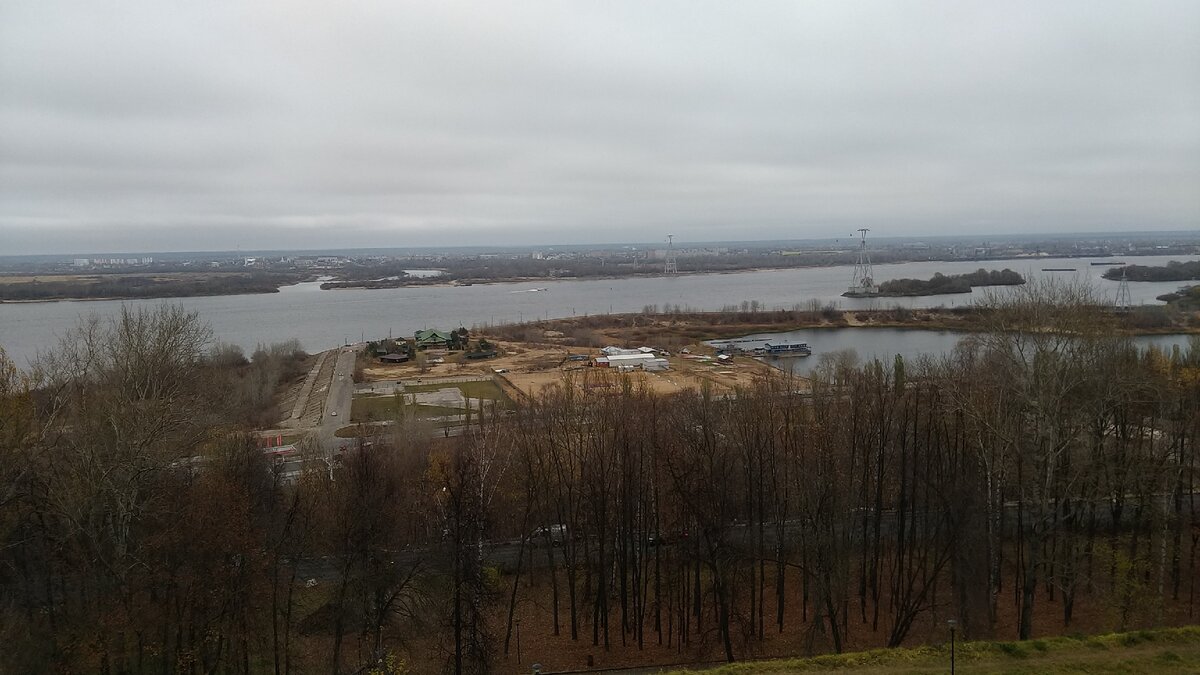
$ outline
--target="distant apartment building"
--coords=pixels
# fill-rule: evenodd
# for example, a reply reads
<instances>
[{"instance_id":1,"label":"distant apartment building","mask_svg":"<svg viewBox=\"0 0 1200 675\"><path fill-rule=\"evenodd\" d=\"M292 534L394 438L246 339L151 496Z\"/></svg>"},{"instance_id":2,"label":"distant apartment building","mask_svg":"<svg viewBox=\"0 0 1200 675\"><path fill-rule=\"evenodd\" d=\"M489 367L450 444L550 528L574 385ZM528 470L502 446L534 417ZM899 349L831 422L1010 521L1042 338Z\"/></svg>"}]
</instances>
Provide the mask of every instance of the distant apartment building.
<instances>
[{"instance_id":1,"label":"distant apartment building","mask_svg":"<svg viewBox=\"0 0 1200 675\"><path fill-rule=\"evenodd\" d=\"M119 267L130 266L148 265L153 263L153 258L145 257L147 258L106 258L74 259L73 264L78 267L89 266Z\"/></svg>"}]
</instances>

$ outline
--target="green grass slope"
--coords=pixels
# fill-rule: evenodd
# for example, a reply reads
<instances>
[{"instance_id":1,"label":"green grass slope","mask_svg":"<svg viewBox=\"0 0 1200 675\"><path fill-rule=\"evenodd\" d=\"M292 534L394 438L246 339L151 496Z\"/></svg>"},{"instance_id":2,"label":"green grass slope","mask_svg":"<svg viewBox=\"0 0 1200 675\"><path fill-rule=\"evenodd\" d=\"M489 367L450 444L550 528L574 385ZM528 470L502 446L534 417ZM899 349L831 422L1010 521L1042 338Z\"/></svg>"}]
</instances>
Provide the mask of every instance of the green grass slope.
<instances>
[{"instance_id":1,"label":"green grass slope","mask_svg":"<svg viewBox=\"0 0 1200 675\"><path fill-rule=\"evenodd\" d=\"M956 674L1081 674L1200 673L1200 626L1189 627L1153 630L1085 637L1057 637L1019 642L967 642L956 645ZM949 673L950 649L947 645L871 651L808 658L739 663L702 671L707 675L781 675L793 673L918 674Z\"/></svg>"}]
</instances>

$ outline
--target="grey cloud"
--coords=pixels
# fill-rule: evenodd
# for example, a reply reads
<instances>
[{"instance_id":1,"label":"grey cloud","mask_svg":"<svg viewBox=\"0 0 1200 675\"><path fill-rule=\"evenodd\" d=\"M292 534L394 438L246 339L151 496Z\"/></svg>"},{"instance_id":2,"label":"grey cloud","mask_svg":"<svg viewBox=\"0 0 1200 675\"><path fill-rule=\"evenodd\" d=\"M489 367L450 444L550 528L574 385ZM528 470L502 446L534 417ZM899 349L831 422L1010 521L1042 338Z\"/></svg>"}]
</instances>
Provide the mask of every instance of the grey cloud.
<instances>
[{"instance_id":1,"label":"grey cloud","mask_svg":"<svg viewBox=\"0 0 1200 675\"><path fill-rule=\"evenodd\" d=\"M658 230L696 239L823 236L830 227L869 225L890 234L1191 228L1200 218L1200 5L1187 0L1142 2L559 3L85 2L39 0L0 8L0 252L337 246L658 239Z\"/></svg>"}]
</instances>

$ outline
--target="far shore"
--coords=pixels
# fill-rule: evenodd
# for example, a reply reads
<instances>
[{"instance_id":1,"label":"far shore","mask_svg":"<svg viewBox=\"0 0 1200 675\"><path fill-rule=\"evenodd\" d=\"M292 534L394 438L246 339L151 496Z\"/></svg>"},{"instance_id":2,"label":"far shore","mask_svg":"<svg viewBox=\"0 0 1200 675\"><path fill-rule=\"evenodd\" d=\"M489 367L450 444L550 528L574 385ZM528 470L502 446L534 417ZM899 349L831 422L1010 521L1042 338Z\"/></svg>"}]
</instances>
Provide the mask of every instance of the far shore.
<instances>
[{"instance_id":1,"label":"far shore","mask_svg":"<svg viewBox=\"0 0 1200 675\"><path fill-rule=\"evenodd\" d=\"M61 297L38 299L0 299L0 304L38 304L64 302L130 301L141 300L170 300L195 297L218 297L248 295L266 295L280 292L280 288L295 284L285 284L272 290L252 291L240 290L236 292L222 293L206 293L173 295L169 294L138 296L82 297Z\"/></svg>"},{"instance_id":2,"label":"far shore","mask_svg":"<svg viewBox=\"0 0 1200 675\"><path fill-rule=\"evenodd\" d=\"M369 281L340 281L328 279L319 282L322 290L392 290L401 288L438 287L454 287L528 283L543 284L565 281L614 281L624 279L667 278L663 272L633 272L624 274L585 276L568 275L551 277L539 276L441 280L437 277L414 277L385 282ZM28 299L0 299L0 304L98 301L115 300L119 301L169 299L191 297L215 297L245 295L259 295L279 292L281 288L299 283L316 283L311 279L280 284L271 290L253 290L233 289L229 292L182 294L161 294L129 296L83 297L74 296ZM763 266L718 270L686 270L670 276L734 275L759 272L822 269L849 266L844 264L832 265L809 264L790 266ZM921 262L938 263L969 263L983 265L1007 261L1037 261L1043 258L1015 257L960 260L900 261L878 262L874 266L883 267ZM963 295L968 292L895 294L879 295L878 299L892 299L910 297L931 297ZM1055 256L1055 258L1069 258L1074 256Z\"/></svg>"},{"instance_id":3,"label":"far shore","mask_svg":"<svg viewBox=\"0 0 1200 675\"><path fill-rule=\"evenodd\" d=\"M968 307L955 309L910 309L838 310L816 312L781 310L765 310L758 312L691 312L659 314L634 313L553 319L509 325L501 329L490 327L490 332L534 328L569 334L580 329L600 331L614 337L619 334L648 336L652 334L697 340L717 340L757 334L783 333L800 330L863 329L894 329L977 333L989 330L985 310ZM1166 326L1131 326L1133 318L1108 309L1106 316L1117 322L1113 332L1120 335L1137 336L1172 335L1200 335L1200 322L1189 316L1180 317L1182 322Z\"/></svg>"}]
</instances>

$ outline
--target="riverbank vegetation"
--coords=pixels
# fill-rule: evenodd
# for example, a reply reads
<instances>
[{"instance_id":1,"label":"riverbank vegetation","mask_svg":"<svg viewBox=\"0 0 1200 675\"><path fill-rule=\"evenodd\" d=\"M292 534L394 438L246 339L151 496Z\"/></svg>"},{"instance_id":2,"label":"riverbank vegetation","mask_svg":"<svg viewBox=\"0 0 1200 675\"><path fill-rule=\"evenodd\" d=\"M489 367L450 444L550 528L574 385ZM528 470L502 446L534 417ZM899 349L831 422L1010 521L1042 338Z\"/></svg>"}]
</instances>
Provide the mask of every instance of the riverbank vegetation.
<instances>
[{"instance_id":1,"label":"riverbank vegetation","mask_svg":"<svg viewBox=\"0 0 1200 675\"><path fill-rule=\"evenodd\" d=\"M461 284L494 283L559 278L613 278L637 276L661 276L664 269L664 258L647 253L623 251L619 254L572 255L568 257L486 256L437 258L421 263L436 267L443 273L435 277L419 277L406 275L401 264L396 263L368 268L349 268L338 271L337 279L321 284L324 289L362 288L369 289L395 288L407 286L450 283ZM768 251L729 252L680 256L677 261L679 273L716 273L844 265L852 265L856 259L857 251L842 251L785 253ZM924 261L930 258L903 250L886 250L873 253L878 263Z\"/></svg>"},{"instance_id":2,"label":"riverbank vegetation","mask_svg":"<svg viewBox=\"0 0 1200 675\"><path fill-rule=\"evenodd\" d=\"M938 272L930 280L908 279L900 279L885 281L879 285L879 295L887 297L905 297L968 293L975 287L1010 285L1019 285L1025 283L1024 277L1008 268L1001 271L993 270L989 271L982 268L973 273L954 275L944 275Z\"/></svg>"},{"instance_id":3,"label":"riverbank vegetation","mask_svg":"<svg viewBox=\"0 0 1200 675\"><path fill-rule=\"evenodd\" d=\"M1131 673L1192 673L1200 669L1200 628L1185 628L1146 630L1097 636L1064 636L1035 640L1027 643L982 641L957 643L954 647L955 673L992 675L1038 673L1045 675L1077 673L1124 675ZM770 660L702 670L710 675L779 675L797 673L894 674L947 672L951 659L951 645L945 643L938 646L871 651L797 659ZM672 675L683 675L694 670L672 671Z\"/></svg>"},{"instance_id":4,"label":"riverbank vegetation","mask_svg":"<svg viewBox=\"0 0 1200 675\"><path fill-rule=\"evenodd\" d=\"M950 617L966 640L1017 639L1030 651L1046 636L1194 623L1200 587L1196 470L1200 449L1200 345L1170 353L1140 349L1114 331L1115 315L1098 313L1086 287L1040 281L1024 285L984 309L981 330L944 360L859 362L845 353L826 358L805 383L778 373L720 397L705 386L662 397L607 369L584 369L516 403L511 416L484 409L462 435L438 439L401 419L344 448L305 443L302 472L290 476L252 443L210 359L210 335L194 316L178 310L131 312L112 325L85 324L30 373L0 366L0 668L14 672L513 672L535 661L555 669L729 660L943 643Z\"/></svg>"},{"instance_id":5,"label":"riverbank vegetation","mask_svg":"<svg viewBox=\"0 0 1200 675\"><path fill-rule=\"evenodd\" d=\"M1186 311L1195 312L1200 311L1200 285L1195 285L1182 288L1177 291L1161 295L1156 298L1161 301L1167 302L1169 306L1182 311Z\"/></svg>"},{"instance_id":6,"label":"riverbank vegetation","mask_svg":"<svg viewBox=\"0 0 1200 675\"><path fill-rule=\"evenodd\" d=\"M279 292L279 287L302 281L303 275L256 271L241 273L186 273L59 275L45 280L35 277L0 277L0 301L21 302L68 300L163 298Z\"/></svg>"},{"instance_id":7,"label":"riverbank vegetation","mask_svg":"<svg viewBox=\"0 0 1200 675\"><path fill-rule=\"evenodd\" d=\"M284 416L278 407L279 389L300 381L313 364L313 358L307 354L295 338L284 342L258 346L248 359L237 345L218 343L211 347L206 359L207 364L221 374L223 388L235 421L254 427L265 427Z\"/></svg>"},{"instance_id":8,"label":"riverbank vegetation","mask_svg":"<svg viewBox=\"0 0 1200 675\"><path fill-rule=\"evenodd\" d=\"M1171 261L1162 266L1149 266L1131 265L1111 268L1104 273L1103 277L1112 280L1119 280L1124 277L1130 281L1147 282L1163 282L1200 280L1200 261L1189 261L1185 262Z\"/></svg>"},{"instance_id":9,"label":"riverbank vegetation","mask_svg":"<svg viewBox=\"0 0 1200 675\"><path fill-rule=\"evenodd\" d=\"M766 309L759 302L748 301L715 312L670 305L647 305L641 313L591 315L516 324L488 325L475 328L508 340L544 343L546 334L555 336L554 342L565 346L598 347L613 343L648 344L668 349L678 348L699 341L810 329L852 328L879 328L952 331L970 333L987 330L989 307L971 304L953 307L909 308L898 305L888 308L860 310L844 310L832 303L811 302L794 306L790 309ZM1157 306L1139 306L1128 312L1117 312L1111 306L1098 302L1092 312L1120 334L1139 335L1181 333L1200 333L1200 314L1185 307Z\"/></svg>"}]
</instances>

